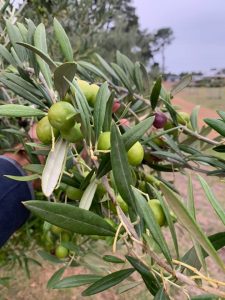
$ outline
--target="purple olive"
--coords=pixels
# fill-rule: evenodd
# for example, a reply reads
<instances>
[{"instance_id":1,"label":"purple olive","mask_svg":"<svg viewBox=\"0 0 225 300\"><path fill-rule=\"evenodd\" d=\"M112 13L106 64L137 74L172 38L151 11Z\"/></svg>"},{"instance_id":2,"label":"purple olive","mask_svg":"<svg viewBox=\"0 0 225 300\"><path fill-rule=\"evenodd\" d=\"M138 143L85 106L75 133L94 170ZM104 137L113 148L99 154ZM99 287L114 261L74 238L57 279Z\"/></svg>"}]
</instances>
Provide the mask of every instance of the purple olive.
<instances>
[{"instance_id":1,"label":"purple olive","mask_svg":"<svg viewBox=\"0 0 225 300\"><path fill-rule=\"evenodd\" d=\"M165 114L161 112L157 112L154 114L155 118L155 119L153 123L153 126L158 129L161 128L163 128L165 125L167 121L167 118Z\"/></svg>"}]
</instances>

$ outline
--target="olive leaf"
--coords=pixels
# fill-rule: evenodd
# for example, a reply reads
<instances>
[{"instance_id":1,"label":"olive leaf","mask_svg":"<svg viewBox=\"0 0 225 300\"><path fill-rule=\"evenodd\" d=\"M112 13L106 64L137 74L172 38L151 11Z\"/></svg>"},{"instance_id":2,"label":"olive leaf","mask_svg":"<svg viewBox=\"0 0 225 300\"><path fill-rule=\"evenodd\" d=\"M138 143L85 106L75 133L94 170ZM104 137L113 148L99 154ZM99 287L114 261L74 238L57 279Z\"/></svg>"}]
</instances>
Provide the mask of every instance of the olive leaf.
<instances>
[{"instance_id":1,"label":"olive leaf","mask_svg":"<svg viewBox=\"0 0 225 300\"><path fill-rule=\"evenodd\" d=\"M25 106L17 104L7 104L3 105L0 105L0 116L19 117L27 117L40 116L44 116L45 114L44 112L38 109L33 108L29 106Z\"/></svg>"},{"instance_id":2,"label":"olive leaf","mask_svg":"<svg viewBox=\"0 0 225 300\"><path fill-rule=\"evenodd\" d=\"M68 61L73 61L73 51L68 37L64 29L57 19L55 17L53 21L54 30L58 43L60 44L61 50L65 57Z\"/></svg>"},{"instance_id":3,"label":"olive leaf","mask_svg":"<svg viewBox=\"0 0 225 300\"><path fill-rule=\"evenodd\" d=\"M54 83L55 87L58 92L61 99L62 99L65 97L66 93L69 88L69 83L68 81L72 82L74 78L76 71L76 63L66 62L68 63L65 63L56 68L54 72ZM67 80L64 79L66 78Z\"/></svg>"},{"instance_id":4,"label":"olive leaf","mask_svg":"<svg viewBox=\"0 0 225 300\"><path fill-rule=\"evenodd\" d=\"M42 176L42 190L45 196L49 197L53 192L58 183L59 180L64 168L64 165L68 149L68 142L65 141L61 138L59 138L55 144L53 151L50 151L43 171Z\"/></svg>"},{"instance_id":5,"label":"olive leaf","mask_svg":"<svg viewBox=\"0 0 225 300\"><path fill-rule=\"evenodd\" d=\"M42 218L48 222L54 225L59 226L64 229L72 232L81 234L86 235L114 236L115 230L111 225L98 215L90 211L76 207L72 205L60 203L55 203L44 201L33 200L29 201L23 202L24 205L36 215Z\"/></svg>"}]
</instances>

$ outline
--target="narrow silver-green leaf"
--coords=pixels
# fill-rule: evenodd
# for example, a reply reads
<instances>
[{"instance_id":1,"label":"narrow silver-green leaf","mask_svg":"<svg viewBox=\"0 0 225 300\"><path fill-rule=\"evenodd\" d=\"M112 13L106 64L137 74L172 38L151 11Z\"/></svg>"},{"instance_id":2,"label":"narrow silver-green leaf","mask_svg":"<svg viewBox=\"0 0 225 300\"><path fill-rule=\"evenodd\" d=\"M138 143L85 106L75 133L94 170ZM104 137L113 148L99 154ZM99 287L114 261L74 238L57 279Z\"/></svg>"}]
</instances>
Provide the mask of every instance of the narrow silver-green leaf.
<instances>
[{"instance_id":1,"label":"narrow silver-green leaf","mask_svg":"<svg viewBox=\"0 0 225 300\"><path fill-rule=\"evenodd\" d=\"M44 60L53 70L56 68L56 64L54 62L49 56L46 52L45 54L44 51L40 49L36 46L33 46L29 44L25 43L17 43L20 45L30 50L36 54L36 56L40 56L40 58Z\"/></svg>"},{"instance_id":2,"label":"narrow silver-green leaf","mask_svg":"<svg viewBox=\"0 0 225 300\"><path fill-rule=\"evenodd\" d=\"M163 287L161 287L155 296L153 300L169 300L171 299L166 292Z\"/></svg>"},{"instance_id":3,"label":"narrow silver-green leaf","mask_svg":"<svg viewBox=\"0 0 225 300\"><path fill-rule=\"evenodd\" d=\"M115 230L111 225L98 215L90 211L82 209L72 205L61 203L57 203L42 201L31 200L23 202L24 205L35 214L41 218L52 224L60 227L66 230L76 233L84 235L114 236Z\"/></svg>"},{"instance_id":4,"label":"narrow silver-green leaf","mask_svg":"<svg viewBox=\"0 0 225 300\"><path fill-rule=\"evenodd\" d=\"M81 208L88 210L90 209L96 190L97 186L97 181L95 180L93 180L87 187L84 192L80 201L79 206Z\"/></svg>"},{"instance_id":5,"label":"narrow silver-green leaf","mask_svg":"<svg viewBox=\"0 0 225 300\"><path fill-rule=\"evenodd\" d=\"M201 263L200 263L194 247L192 247L192 248L188 250L182 258L182 261L189 265L190 265L198 269L199 271L201 268ZM209 236L208 237L210 241L216 250L218 250L224 247L225 245L225 232L220 232L213 235ZM202 253L203 251L204 258L208 257L208 253L203 250Z\"/></svg>"},{"instance_id":6,"label":"narrow silver-green leaf","mask_svg":"<svg viewBox=\"0 0 225 300\"><path fill-rule=\"evenodd\" d=\"M161 89L161 85L162 79L160 76L156 81L152 89L150 97L151 106L153 110L155 109L158 103L158 100L160 95Z\"/></svg>"},{"instance_id":7,"label":"narrow silver-green leaf","mask_svg":"<svg viewBox=\"0 0 225 300\"><path fill-rule=\"evenodd\" d=\"M26 50L22 47L17 44L19 42L23 42L23 38L17 26L12 24L10 21L6 21L6 27L9 38L12 45L16 53L21 61L23 62L26 60L27 56Z\"/></svg>"},{"instance_id":8,"label":"narrow silver-green leaf","mask_svg":"<svg viewBox=\"0 0 225 300\"><path fill-rule=\"evenodd\" d=\"M154 239L157 243L160 248L161 248L162 252L170 265L172 265L172 258L164 237L161 231L160 227L155 218L152 210L145 198L144 198L140 192L140 191L133 187L133 191L135 196L136 204L139 214L144 220L147 227L150 231Z\"/></svg>"},{"instance_id":9,"label":"narrow silver-green leaf","mask_svg":"<svg viewBox=\"0 0 225 300\"><path fill-rule=\"evenodd\" d=\"M189 85L192 80L192 75L187 75L183 77L178 84L177 84L173 87L171 91L171 95L173 95L173 96L181 91L186 87Z\"/></svg>"},{"instance_id":10,"label":"narrow silver-green leaf","mask_svg":"<svg viewBox=\"0 0 225 300\"><path fill-rule=\"evenodd\" d=\"M0 56L1 56L10 64L14 66L18 65L17 64L11 53L7 50L7 48L2 45L0 45Z\"/></svg>"},{"instance_id":11,"label":"narrow silver-green leaf","mask_svg":"<svg viewBox=\"0 0 225 300\"><path fill-rule=\"evenodd\" d=\"M225 226L225 210L220 204L214 195L212 191L206 181L199 175L198 174L198 178L209 202L210 202L217 215L218 215L220 219L223 223Z\"/></svg>"},{"instance_id":12,"label":"narrow silver-green leaf","mask_svg":"<svg viewBox=\"0 0 225 300\"><path fill-rule=\"evenodd\" d=\"M58 183L59 180L64 168L64 165L68 149L68 142L64 141L61 137L56 142L53 151L50 151L43 171L42 176L42 190L45 196L49 197L53 192Z\"/></svg>"},{"instance_id":13,"label":"narrow silver-green leaf","mask_svg":"<svg viewBox=\"0 0 225 300\"><path fill-rule=\"evenodd\" d=\"M221 110L217 110L218 115L225 121L225 112Z\"/></svg>"},{"instance_id":14,"label":"narrow silver-green leaf","mask_svg":"<svg viewBox=\"0 0 225 300\"><path fill-rule=\"evenodd\" d=\"M54 82L55 88L58 92L61 99L64 98L65 95L69 87L69 85L68 81L72 82L74 78L76 71L76 63L66 62L68 63L65 63L56 68L54 72ZM65 79L65 78L68 80L67 82Z\"/></svg>"},{"instance_id":15,"label":"narrow silver-green leaf","mask_svg":"<svg viewBox=\"0 0 225 300\"><path fill-rule=\"evenodd\" d=\"M188 181L188 191L187 208L188 210L194 219L196 220L196 215L195 208L194 197L193 186L191 176L189 176ZM207 271L207 266L204 257L202 249L198 242L194 239L191 240L193 240L193 244L195 248L198 258L205 271Z\"/></svg>"},{"instance_id":16,"label":"narrow silver-green leaf","mask_svg":"<svg viewBox=\"0 0 225 300\"><path fill-rule=\"evenodd\" d=\"M94 125L96 141L98 138L100 133L101 133L104 121L106 111L106 107L108 99L109 99L110 93L107 82L104 82L106 83L102 84L97 94L96 101L94 107Z\"/></svg>"},{"instance_id":17,"label":"narrow silver-green leaf","mask_svg":"<svg viewBox=\"0 0 225 300\"><path fill-rule=\"evenodd\" d=\"M63 261L59 259L55 256L43 250L39 250L37 251L38 253L41 257L42 258L45 260L49 261L49 262L57 264L61 264L62 262Z\"/></svg>"},{"instance_id":18,"label":"narrow silver-green leaf","mask_svg":"<svg viewBox=\"0 0 225 300\"><path fill-rule=\"evenodd\" d=\"M168 227L169 227L172 238L174 245L174 249L175 247L176 254L179 260L179 248L176 233L174 226L173 221L171 217L170 212L163 198L158 190L152 186L151 188L152 188L157 196L158 201L159 200L165 215L167 223L168 223Z\"/></svg>"},{"instance_id":19,"label":"narrow silver-green leaf","mask_svg":"<svg viewBox=\"0 0 225 300\"><path fill-rule=\"evenodd\" d=\"M199 132L198 123L198 118L199 120L198 116L200 107L198 104L192 111L190 118L190 120L192 127L194 131Z\"/></svg>"},{"instance_id":20,"label":"narrow silver-green leaf","mask_svg":"<svg viewBox=\"0 0 225 300\"><path fill-rule=\"evenodd\" d=\"M132 207L134 211L136 211L135 200L135 199L131 186L133 183L133 181L130 167L129 167L126 149L121 136L115 123L112 127L111 132L111 161L113 174L117 189L124 200L128 205Z\"/></svg>"},{"instance_id":21,"label":"narrow silver-green leaf","mask_svg":"<svg viewBox=\"0 0 225 300\"><path fill-rule=\"evenodd\" d=\"M105 116L103 126L103 131L110 131L111 127L112 119L112 110L115 96L115 92L113 90L108 100L106 105Z\"/></svg>"},{"instance_id":22,"label":"narrow silver-green leaf","mask_svg":"<svg viewBox=\"0 0 225 300\"><path fill-rule=\"evenodd\" d=\"M41 98L43 98L43 96L39 89L37 88L33 85L27 81L22 78L21 76L11 73L4 72L4 77L5 77L13 82L18 85L25 89L29 92L33 94L35 96Z\"/></svg>"},{"instance_id":23,"label":"narrow silver-green leaf","mask_svg":"<svg viewBox=\"0 0 225 300\"><path fill-rule=\"evenodd\" d=\"M108 289L118 284L127 278L133 273L135 269L131 268L130 269L126 269L118 271L117 271L106 276L97 281L86 289L82 293L83 296L88 296L96 294Z\"/></svg>"},{"instance_id":24,"label":"narrow silver-green leaf","mask_svg":"<svg viewBox=\"0 0 225 300\"><path fill-rule=\"evenodd\" d=\"M27 42L27 37L28 31L24 24L22 23L17 22L17 26L19 30L24 42Z\"/></svg>"},{"instance_id":25,"label":"narrow silver-green leaf","mask_svg":"<svg viewBox=\"0 0 225 300\"><path fill-rule=\"evenodd\" d=\"M224 137L225 137L225 121L219 119L215 119L205 118L204 121L205 123L216 131Z\"/></svg>"},{"instance_id":26,"label":"narrow silver-green leaf","mask_svg":"<svg viewBox=\"0 0 225 300\"><path fill-rule=\"evenodd\" d=\"M66 268L67 267L63 267L61 268L54 273L48 281L47 284L47 288L49 289L54 288L54 287L60 280Z\"/></svg>"},{"instance_id":27,"label":"narrow silver-green leaf","mask_svg":"<svg viewBox=\"0 0 225 300\"><path fill-rule=\"evenodd\" d=\"M111 263L120 264L122 263L123 264L126 262L120 258L116 257L117 256L108 255L104 255L103 258L103 260Z\"/></svg>"},{"instance_id":28,"label":"narrow silver-green leaf","mask_svg":"<svg viewBox=\"0 0 225 300\"><path fill-rule=\"evenodd\" d=\"M52 288L55 289L60 289L71 288L80 286L93 283L102 278L102 276L89 274L84 274L82 275L74 275L64 278L55 284Z\"/></svg>"},{"instance_id":29,"label":"narrow silver-green leaf","mask_svg":"<svg viewBox=\"0 0 225 300\"><path fill-rule=\"evenodd\" d=\"M21 181L23 182L28 181L32 181L36 179L40 178L40 175L36 174L31 174L33 175L21 176L5 175L4 176L10 179L17 181Z\"/></svg>"},{"instance_id":30,"label":"narrow silver-green leaf","mask_svg":"<svg viewBox=\"0 0 225 300\"><path fill-rule=\"evenodd\" d=\"M99 54L95 54L95 56L96 56L103 67L112 77L113 78L117 80L118 81L120 81L119 77L117 75L113 69L111 67Z\"/></svg>"},{"instance_id":31,"label":"narrow silver-green leaf","mask_svg":"<svg viewBox=\"0 0 225 300\"><path fill-rule=\"evenodd\" d=\"M158 292L157 291L160 287L160 285L156 277L146 265L138 259L134 257L127 255L126 256L126 257L129 262L141 276L146 286L151 294L154 295Z\"/></svg>"},{"instance_id":32,"label":"narrow silver-green leaf","mask_svg":"<svg viewBox=\"0 0 225 300\"><path fill-rule=\"evenodd\" d=\"M35 47L42 51L43 53L48 55L47 45L45 28L44 24L40 23L37 27L34 34L34 43ZM45 62L43 60L39 55L36 55L36 58L39 65L41 71L49 87L52 88L52 83L51 72L48 64Z\"/></svg>"},{"instance_id":33,"label":"narrow silver-green leaf","mask_svg":"<svg viewBox=\"0 0 225 300\"><path fill-rule=\"evenodd\" d=\"M111 65L118 76L123 84L128 90L131 95L133 92L132 84L124 71L120 66L114 63L111 63Z\"/></svg>"},{"instance_id":34,"label":"narrow silver-green leaf","mask_svg":"<svg viewBox=\"0 0 225 300\"><path fill-rule=\"evenodd\" d=\"M109 81L109 78L100 70L98 68L92 64L88 62L84 61L79 61L77 62L78 64L79 65L88 71L91 71L89 72L93 73L98 76L106 80L107 81Z\"/></svg>"},{"instance_id":35,"label":"narrow silver-green leaf","mask_svg":"<svg viewBox=\"0 0 225 300\"><path fill-rule=\"evenodd\" d=\"M57 19L55 17L53 22L54 30L58 43L60 44L61 50L67 61L73 61L73 51L68 37L64 29Z\"/></svg>"},{"instance_id":36,"label":"narrow silver-green leaf","mask_svg":"<svg viewBox=\"0 0 225 300\"><path fill-rule=\"evenodd\" d=\"M180 197L164 184L160 182L160 188L165 196L168 203L175 213L178 219L191 234L194 239L199 242L199 243L205 250L214 260L220 268L225 272L224 265L221 259L218 255L215 249L212 245L207 237L191 215L190 214L181 201Z\"/></svg>"},{"instance_id":37,"label":"narrow silver-green leaf","mask_svg":"<svg viewBox=\"0 0 225 300\"><path fill-rule=\"evenodd\" d=\"M140 67L140 63L138 62L136 62L134 66L134 79L136 86L138 90L138 91L142 93L144 89L144 85L142 75L141 69Z\"/></svg>"},{"instance_id":38,"label":"narrow silver-green leaf","mask_svg":"<svg viewBox=\"0 0 225 300\"><path fill-rule=\"evenodd\" d=\"M28 27L27 41L28 45L33 45L34 43L34 35L36 28L36 27L33 21L29 19L26 19L26 20ZM37 61L35 57L35 53L32 51L28 51L29 60L30 66L34 68L35 74L37 78L39 75L39 67ZM29 49L28 47L27 49Z\"/></svg>"},{"instance_id":39,"label":"narrow silver-green leaf","mask_svg":"<svg viewBox=\"0 0 225 300\"><path fill-rule=\"evenodd\" d=\"M121 68L127 75L128 76L130 81L133 81L134 73L134 65L132 61L125 55L121 53L121 52L117 50L116 55L116 59L117 63Z\"/></svg>"},{"instance_id":40,"label":"narrow silver-green leaf","mask_svg":"<svg viewBox=\"0 0 225 300\"><path fill-rule=\"evenodd\" d=\"M139 285L143 283L141 282L131 282L126 284L125 284L118 287L118 293L121 294L135 288Z\"/></svg>"},{"instance_id":41,"label":"narrow silver-green leaf","mask_svg":"<svg viewBox=\"0 0 225 300\"><path fill-rule=\"evenodd\" d=\"M149 130L152 125L154 121L154 115L153 117L149 117L126 131L122 136L123 141L127 150L129 150L135 142L136 142Z\"/></svg>"},{"instance_id":42,"label":"narrow silver-green leaf","mask_svg":"<svg viewBox=\"0 0 225 300\"><path fill-rule=\"evenodd\" d=\"M4 105L0 105L0 116L19 117L27 117L40 116L44 116L45 114L44 112L38 109L33 108L29 106L25 106L17 104L8 104Z\"/></svg>"},{"instance_id":43,"label":"narrow silver-green leaf","mask_svg":"<svg viewBox=\"0 0 225 300\"><path fill-rule=\"evenodd\" d=\"M27 90L19 85L5 78L1 77L0 80L5 86L11 90L16 94L27 100L32 103L44 108L46 107L45 104L32 93Z\"/></svg>"}]
</instances>

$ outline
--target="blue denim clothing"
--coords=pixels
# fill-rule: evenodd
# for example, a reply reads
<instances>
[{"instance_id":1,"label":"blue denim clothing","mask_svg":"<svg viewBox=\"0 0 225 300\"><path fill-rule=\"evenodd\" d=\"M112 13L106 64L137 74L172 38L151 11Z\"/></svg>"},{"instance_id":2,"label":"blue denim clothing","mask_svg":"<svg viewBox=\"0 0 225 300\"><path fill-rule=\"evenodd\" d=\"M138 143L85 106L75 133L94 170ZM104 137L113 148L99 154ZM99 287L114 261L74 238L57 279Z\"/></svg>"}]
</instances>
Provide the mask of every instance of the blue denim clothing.
<instances>
[{"instance_id":1,"label":"blue denim clothing","mask_svg":"<svg viewBox=\"0 0 225 300\"><path fill-rule=\"evenodd\" d=\"M17 162L4 156L0 156L0 248L8 240L13 233L25 223L29 216L29 211L25 208L21 202L24 201L33 199L33 191L31 183L17 181L4 177L4 175L22 176L26 175L20 166Z\"/></svg>"}]
</instances>

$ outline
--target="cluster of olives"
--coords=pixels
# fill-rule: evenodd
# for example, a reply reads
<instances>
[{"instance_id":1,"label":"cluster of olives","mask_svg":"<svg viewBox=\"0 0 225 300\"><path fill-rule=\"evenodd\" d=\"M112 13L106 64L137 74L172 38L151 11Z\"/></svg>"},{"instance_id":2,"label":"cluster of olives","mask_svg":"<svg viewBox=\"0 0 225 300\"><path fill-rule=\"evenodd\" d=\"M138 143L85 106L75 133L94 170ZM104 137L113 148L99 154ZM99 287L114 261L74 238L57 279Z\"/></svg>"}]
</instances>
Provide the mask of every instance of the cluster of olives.
<instances>
[{"instance_id":1,"label":"cluster of olives","mask_svg":"<svg viewBox=\"0 0 225 300\"><path fill-rule=\"evenodd\" d=\"M130 165L135 166L136 166L140 165L144 157L144 151L143 147L140 142L137 141L128 151L127 154L128 161ZM109 150L111 146L110 139L110 132L102 132L99 137L97 146L98 150L105 151L105 150Z\"/></svg>"},{"instance_id":2,"label":"cluster of olives","mask_svg":"<svg viewBox=\"0 0 225 300\"><path fill-rule=\"evenodd\" d=\"M59 135L70 143L75 143L83 139L80 123L76 122L76 110L72 104L72 100L71 95L67 94L62 100L52 105L49 110L47 115L38 122L36 129L38 137L43 144L51 144L53 135L56 139ZM51 225L50 229L45 232L45 238L47 245L51 251L53 251L57 257L62 258L67 257L70 251L60 244L55 248L51 238L55 241L57 236L60 241L65 241L70 239L70 234L57 226ZM143 147L138 140L127 152L127 158L130 165L135 167L140 165L146 156L146 154ZM90 84L85 81L77 79L77 82L88 102L91 107L94 106L99 88L96 84ZM162 207L159 200L155 199L149 200L149 205L151 208L157 222L161 226L166 225L166 218ZM166 114L162 112L155 112L155 119L153 124L156 129L169 129L174 127L173 122L167 118ZM100 133L97 143L97 151L101 152L110 151L111 146L110 131ZM146 183L147 181L157 188L160 182L152 175L145 175L145 181L137 180L135 171L132 168L132 174L134 178L135 184L141 190L147 194ZM80 201L82 197L83 193L82 189L70 186L65 186L64 191L68 199L74 201ZM110 172L110 184L115 191L117 204L118 204L126 215L128 212L128 205L118 193L113 177L112 172ZM179 113L177 119L179 124L186 125L190 123L190 118L188 114L184 113ZM106 190L102 183L99 183L96 191L96 197L101 200L106 194ZM115 206L111 202L103 201L103 205L107 204L107 208L116 214ZM164 147L165 142L160 138L156 137L152 140L160 147ZM115 101L111 112L114 113L120 108L120 103ZM179 131L176 131L171 133L177 136ZM125 122L120 122L120 125L126 126ZM129 120L121 119L127 122ZM154 131L151 135L155 135Z\"/></svg>"},{"instance_id":3,"label":"cluster of olives","mask_svg":"<svg viewBox=\"0 0 225 300\"><path fill-rule=\"evenodd\" d=\"M36 129L37 136L40 141L44 144L51 144L53 135L56 139L59 135L63 138L69 142L74 143L80 141L83 137L80 127L81 127L81 124L76 122L75 117L77 113L74 107L71 103L71 96L67 94L64 99L52 105L48 111L48 115L42 118L38 123ZM90 106L94 106L99 88L96 84L90 84L85 81L77 79L77 83L84 94Z\"/></svg>"},{"instance_id":4,"label":"cluster of olives","mask_svg":"<svg viewBox=\"0 0 225 300\"><path fill-rule=\"evenodd\" d=\"M66 247L62 245L63 241L65 243L71 241L72 236L69 232L57 226L51 224L47 222L44 222L43 230L44 232L42 238L42 240L44 244L44 248L59 259L63 259L69 256L69 251Z\"/></svg>"}]
</instances>

